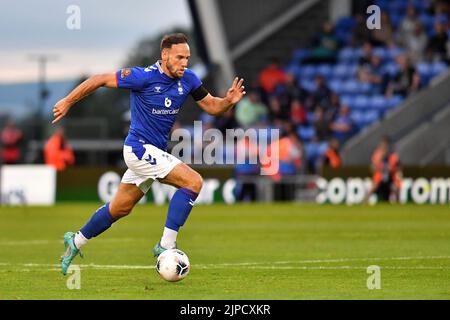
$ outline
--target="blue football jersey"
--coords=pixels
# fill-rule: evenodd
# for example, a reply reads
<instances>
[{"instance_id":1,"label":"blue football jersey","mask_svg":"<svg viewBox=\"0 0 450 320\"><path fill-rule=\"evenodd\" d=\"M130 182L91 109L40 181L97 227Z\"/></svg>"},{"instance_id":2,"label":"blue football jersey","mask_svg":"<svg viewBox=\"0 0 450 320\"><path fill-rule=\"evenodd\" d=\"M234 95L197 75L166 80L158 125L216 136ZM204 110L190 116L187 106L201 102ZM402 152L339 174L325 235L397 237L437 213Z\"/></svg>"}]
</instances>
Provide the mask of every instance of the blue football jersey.
<instances>
[{"instance_id":1,"label":"blue football jersey","mask_svg":"<svg viewBox=\"0 0 450 320\"><path fill-rule=\"evenodd\" d=\"M159 61L154 64L146 68L136 67L121 69L116 74L118 88L130 89L131 122L129 132L124 144L132 146L139 144L151 144L162 150L166 151L170 132L178 114L183 104L191 92L199 88L202 84L201 80L189 69L186 69L181 78L172 78L165 74L162 69Z\"/></svg>"}]
</instances>

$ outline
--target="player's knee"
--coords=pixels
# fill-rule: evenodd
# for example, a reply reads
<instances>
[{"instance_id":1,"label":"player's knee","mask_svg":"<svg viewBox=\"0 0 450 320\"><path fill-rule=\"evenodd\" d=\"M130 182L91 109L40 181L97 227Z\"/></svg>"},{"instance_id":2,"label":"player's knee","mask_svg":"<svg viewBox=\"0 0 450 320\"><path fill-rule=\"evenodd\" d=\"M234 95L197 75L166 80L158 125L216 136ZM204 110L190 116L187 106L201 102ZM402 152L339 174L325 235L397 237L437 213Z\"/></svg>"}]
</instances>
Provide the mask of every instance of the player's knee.
<instances>
[{"instance_id":1,"label":"player's knee","mask_svg":"<svg viewBox=\"0 0 450 320\"><path fill-rule=\"evenodd\" d=\"M196 173L193 177L190 184L190 189L195 192L198 193L200 192L203 185L203 179L200 174Z\"/></svg>"},{"instance_id":2,"label":"player's knee","mask_svg":"<svg viewBox=\"0 0 450 320\"><path fill-rule=\"evenodd\" d=\"M134 206L130 203L124 202L119 204L117 203L111 203L110 208L110 213L115 219L119 219L124 217L131 213L132 210Z\"/></svg>"}]
</instances>

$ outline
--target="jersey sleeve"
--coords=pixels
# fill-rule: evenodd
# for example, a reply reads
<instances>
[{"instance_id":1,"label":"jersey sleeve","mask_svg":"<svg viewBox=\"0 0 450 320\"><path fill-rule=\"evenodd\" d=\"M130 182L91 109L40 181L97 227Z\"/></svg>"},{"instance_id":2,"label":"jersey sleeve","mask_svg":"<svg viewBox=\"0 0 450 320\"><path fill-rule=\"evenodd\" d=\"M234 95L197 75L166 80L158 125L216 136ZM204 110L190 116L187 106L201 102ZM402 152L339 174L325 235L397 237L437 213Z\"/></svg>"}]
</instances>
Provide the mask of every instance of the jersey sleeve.
<instances>
[{"instance_id":1,"label":"jersey sleeve","mask_svg":"<svg viewBox=\"0 0 450 320\"><path fill-rule=\"evenodd\" d=\"M189 77L190 89L190 93L191 93L197 89L203 84L202 82L195 73L190 70L189 71Z\"/></svg>"},{"instance_id":2,"label":"jersey sleeve","mask_svg":"<svg viewBox=\"0 0 450 320\"><path fill-rule=\"evenodd\" d=\"M147 82L148 76L148 72L145 72L143 68L135 67L130 68L125 68L120 70L116 72L117 86L118 88L122 88L134 90L139 90L143 89Z\"/></svg>"}]
</instances>

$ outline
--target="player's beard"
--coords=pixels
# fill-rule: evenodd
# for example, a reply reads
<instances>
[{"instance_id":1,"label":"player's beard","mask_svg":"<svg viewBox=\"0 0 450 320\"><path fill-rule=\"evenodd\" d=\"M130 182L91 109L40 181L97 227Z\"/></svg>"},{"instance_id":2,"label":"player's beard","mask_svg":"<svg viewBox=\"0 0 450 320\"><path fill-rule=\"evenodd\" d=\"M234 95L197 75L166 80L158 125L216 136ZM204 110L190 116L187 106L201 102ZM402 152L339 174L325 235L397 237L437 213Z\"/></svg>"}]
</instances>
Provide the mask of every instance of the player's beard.
<instances>
[{"instance_id":1,"label":"player's beard","mask_svg":"<svg viewBox=\"0 0 450 320\"><path fill-rule=\"evenodd\" d=\"M173 68L173 67L169 62L168 60L166 64L166 65L172 77L176 78L180 78L179 77L176 72L177 70Z\"/></svg>"}]
</instances>

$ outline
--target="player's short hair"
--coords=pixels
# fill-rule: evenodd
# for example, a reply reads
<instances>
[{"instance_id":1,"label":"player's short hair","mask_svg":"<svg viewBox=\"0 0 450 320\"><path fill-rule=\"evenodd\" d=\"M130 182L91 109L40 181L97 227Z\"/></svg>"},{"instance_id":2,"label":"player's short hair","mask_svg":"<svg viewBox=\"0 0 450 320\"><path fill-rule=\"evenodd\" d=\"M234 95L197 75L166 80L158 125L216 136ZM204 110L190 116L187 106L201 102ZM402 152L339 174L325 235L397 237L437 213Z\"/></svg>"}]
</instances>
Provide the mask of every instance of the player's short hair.
<instances>
[{"instance_id":1,"label":"player's short hair","mask_svg":"<svg viewBox=\"0 0 450 320\"><path fill-rule=\"evenodd\" d=\"M161 45L160 47L161 51L166 48L170 49L172 46L173 45L183 43L187 43L187 37L185 34L181 33L173 33L164 36L161 41Z\"/></svg>"}]
</instances>

